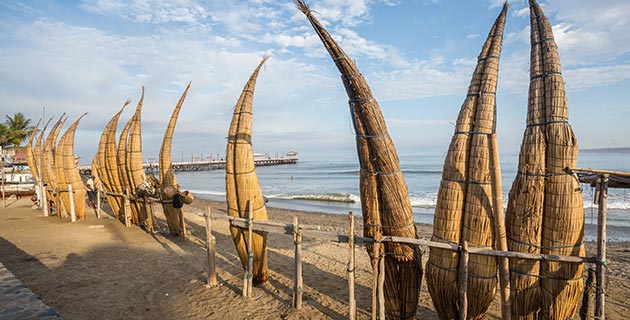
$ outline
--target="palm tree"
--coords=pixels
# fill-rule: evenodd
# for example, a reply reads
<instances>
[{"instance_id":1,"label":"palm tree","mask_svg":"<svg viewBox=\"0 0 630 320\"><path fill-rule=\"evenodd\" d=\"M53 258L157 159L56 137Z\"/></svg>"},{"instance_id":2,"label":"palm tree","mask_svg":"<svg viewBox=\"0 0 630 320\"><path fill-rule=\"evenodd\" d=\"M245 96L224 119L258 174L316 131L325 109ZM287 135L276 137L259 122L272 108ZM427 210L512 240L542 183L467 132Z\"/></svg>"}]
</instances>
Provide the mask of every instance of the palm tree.
<instances>
[{"instance_id":1,"label":"palm tree","mask_svg":"<svg viewBox=\"0 0 630 320\"><path fill-rule=\"evenodd\" d=\"M33 126L29 126L31 119L26 118L23 113L19 112L18 113L14 113L13 117L6 115L5 125L4 123L6 133L2 133L3 129L0 129L0 133L2 137L0 137L0 142L2 142L2 145L7 145L20 146L23 141L28 137L33 129Z\"/></svg>"},{"instance_id":2,"label":"palm tree","mask_svg":"<svg viewBox=\"0 0 630 320\"><path fill-rule=\"evenodd\" d=\"M7 127L4 123L0 123L0 148L9 144L8 142L9 140L9 131Z\"/></svg>"}]
</instances>

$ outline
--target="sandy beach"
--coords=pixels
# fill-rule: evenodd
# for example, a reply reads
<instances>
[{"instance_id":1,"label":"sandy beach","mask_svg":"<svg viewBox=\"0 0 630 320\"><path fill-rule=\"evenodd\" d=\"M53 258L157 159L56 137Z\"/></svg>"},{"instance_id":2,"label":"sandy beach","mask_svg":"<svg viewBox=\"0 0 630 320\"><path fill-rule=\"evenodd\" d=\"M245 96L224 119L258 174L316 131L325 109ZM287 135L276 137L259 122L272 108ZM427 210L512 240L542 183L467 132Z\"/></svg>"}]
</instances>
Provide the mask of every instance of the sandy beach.
<instances>
[{"instance_id":1,"label":"sandy beach","mask_svg":"<svg viewBox=\"0 0 630 320\"><path fill-rule=\"evenodd\" d=\"M206 262L204 218L205 207L210 205L215 216L225 216L225 203L197 199L193 204L185 207L186 220L190 236L184 240L169 236L166 229L152 235L137 227L126 228L106 213L100 220L90 211L86 221L72 223L67 219L42 216L41 211L32 209L30 199L8 200L8 207L0 209L0 261L20 280L65 319L347 319L347 280L346 276L347 244L305 238L303 247L304 297L303 310L296 311L291 306L293 267L293 245L291 235L269 234L269 256L270 282L254 288L252 300L241 298L242 270L228 228L228 221L220 219L213 220L213 233L217 241L217 257L218 287L206 287ZM630 243L608 243L609 275L606 306L607 319L626 319L630 311ZM269 208L270 220L288 223L297 215L303 224L318 225L325 231L347 233L347 217L342 215L294 211ZM357 264L356 294L359 319L369 319L371 307L371 269L367 255L361 246L356 250ZM421 319L437 319L424 280L416 318ZM498 320L499 312L498 294L486 318ZM417 224L420 237L428 239L431 233L431 225ZM160 206L154 205L159 225L166 228ZM593 256L595 247L589 242L586 253ZM357 236L363 228L358 217ZM429 248L423 248L425 262Z\"/></svg>"}]
</instances>

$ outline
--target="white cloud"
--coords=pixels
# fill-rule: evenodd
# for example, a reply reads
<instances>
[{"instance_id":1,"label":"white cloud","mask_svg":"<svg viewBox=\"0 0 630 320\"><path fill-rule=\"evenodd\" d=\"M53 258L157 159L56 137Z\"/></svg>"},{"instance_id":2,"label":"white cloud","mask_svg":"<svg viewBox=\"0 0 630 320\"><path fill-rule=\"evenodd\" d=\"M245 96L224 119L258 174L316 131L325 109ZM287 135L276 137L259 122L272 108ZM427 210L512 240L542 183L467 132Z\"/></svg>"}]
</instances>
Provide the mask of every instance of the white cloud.
<instances>
[{"instance_id":1,"label":"white cloud","mask_svg":"<svg viewBox=\"0 0 630 320\"><path fill-rule=\"evenodd\" d=\"M630 52L630 19L627 18L630 11L630 1L607 0L599 1L561 0L550 0L541 4L546 15L552 24L555 39L558 44L563 66L582 66L603 63L614 63L621 59L627 59L626 55ZM518 15L522 17L529 16L529 11L527 7L517 11ZM522 37L523 41L529 42L529 26L523 30L527 29L527 37Z\"/></svg>"},{"instance_id":2,"label":"white cloud","mask_svg":"<svg viewBox=\"0 0 630 320\"><path fill-rule=\"evenodd\" d=\"M172 22L180 22L196 24L204 22L209 17L209 13L200 5L196 1L188 0L130 0L126 1L118 0L101 0L89 1L83 0L80 4L81 8L89 12L109 16L119 17L136 22L158 24Z\"/></svg>"},{"instance_id":3,"label":"white cloud","mask_svg":"<svg viewBox=\"0 0 630 320\"><path fill-rule=\"evenodd\" d=\"M630 79L630 63L622 65L602 66L585 67L566 70L563 73L566 83L567 89L576 91L589 88L601 87L616 83Z\"/></svg>"},{"instance_id":4,"label":"white cloud","mask_svg":"<svg viewBox=\"0 0 630 320\"><path fill-rule=\"evenodd\" d=\"M490 8L502 7L506 0L488 0L489 4L490 4L489 7Z\"/></svg>"}]
</instances>

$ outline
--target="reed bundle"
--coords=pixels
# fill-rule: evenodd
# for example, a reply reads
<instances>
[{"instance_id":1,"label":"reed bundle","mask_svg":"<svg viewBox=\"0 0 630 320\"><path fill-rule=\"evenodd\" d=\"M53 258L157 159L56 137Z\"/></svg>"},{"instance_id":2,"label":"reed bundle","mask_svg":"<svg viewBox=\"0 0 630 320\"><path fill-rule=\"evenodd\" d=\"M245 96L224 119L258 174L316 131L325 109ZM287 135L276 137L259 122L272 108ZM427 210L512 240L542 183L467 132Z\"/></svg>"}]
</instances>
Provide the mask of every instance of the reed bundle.
<instances>
[{"instance_id":1,"label":"reed bundle","mask_svg":"<svg viewBox=\"0 0 630 320\"><path fill-rule=\"evenodd\" d=\"M119 189L117 161L115 154L116 150L116 145L115 132L120 115L125 108L131 102L127 100L122 107L110 120L106 125L102 133L100 138L98 150L95 156L96 162L96 170L92 170L95 176L98 176L102 186L105 190L111 193L123 193ZM106 199L112 210L114 215L118 218L120 209L122 206L122 202L119 198L106 194ZM108 164L108 160L113 160L114 164ZM111 151L113 153L113 157L109 155ZM113 130L114 131L113 135L109 133ZM113 136L113 140L109 138Z\"/></svg>"},{"instance_id":2,"label":"reed bundle","mask_svg":"<svg viewBox=\"0 0 630 320\"><path fill-rule=\"evenodd\" d=\"M360 182L361 200L364 224L364 235L378 239L383 235L417 238L408 192L400 166L397 152L389 134L378 103L374 98L368 85L353 61L349 58L316 18L312 15L311 11L303 0L295 0L296 5L306 16L332 58L342 76L342 80L348 96L350 109L356 136L357 149L361 169ZM387 243L376 251L371 245L368 250L373 262L385 252L385 310L389 318L409 318L414 316L417 308L422 272L418 248L412 245L396 243Z\"/></svg>"},{"instance_id":3,"label":"reed bundle","mask_svg":"<svg viewBox=\"0 0 630 320\"><path fill-rule=\"evenodd\" d=\"M186 97L188 91L190 87L190 83L189 83L178 102L173 112L166 129L160 151L159 162L160 186L162 198L169 200L173 197L168 197L164 191L168 187L179 189L172 166L172 156L171 158L172 142L173 136L179 113ZM163 209L171 235L177 236L180 235L181 229L180 212L183 208L175 208L172 203L162 203Z\"/></svg>"},{"instance_id":4,"label":"reed bundle","mask_svg":"<svg viewBox=\"0 0 630 320\"><path fill-rule=\"evenodd\" d=\"M128 164L127 159L128 138L130 129L133 121L133 116L126 124L123 129L120 135L118 144L117 149L117 163L119 175L120 180L119 180L121 188L122 193L126 194L126 190L130 190L128 191L131 192L131 181L129 175L129 171L127 165ZM131 209L131 219L132 223L137 225L139 224L138 213L134 206L132 204Z\"/></svg>"},{"instance_id":5,"label":"reed bundle","mask_svg":"<svg viewBox=\"0 0 630 320\"><path fill-rule=\"evenodd\" d=\"M575 167L578 149L577 140L568 122L568 107L558 51L550 24L537 2L530 0L531 34L530 80L527 122L519 159L519 171L510 192L507 216L507 222L510 251L518 251L573 256L584 256L584 217L581 191L577 176L563 171L567 167ZM514 258L511 262L512 312L514 319L565 319L575 315L578 300L583 290L582 274L584 264L544 261L539 264Z\"/></svg>"},{"instance_id":6,"label":"reed bundle","mask_svg":"<svg viewBox=\"0 0 630 320\"><path fill-rule=\"evenodd\" d=\"M44 164L42 162L42 158L41 158L43 151L42 146L47 127L51 122L53 118L51 117L46 123L42 129L42 130L38 136L33 149L33 156L35 161L35 165L37 169L38 180L44 179L42 178L43 172L42 174Z\"/></svg>"},{"instance_id":7,"label":"reed bundle","mask_svg":"<svg viewBox=\"0 0 630 320\"><path fill-rule=\"evenodd\" d=\"M75 160L74 153L74 139L75 133L80 121L87 113L84 113L69 127L60 140L55 156L57 161L61 160L61 165L63 169L63 178L64 183L72 185L75 212L78 220L86 220L86 196L87 194L85 185L84 185L78 168L78 164ZM62 200L67 201L67 208L70 208L68 192L63 192ZM56 163L57 168L60 165ZM61 154L61 158L57 156ZM62 187L65 189L68 187Z\"/></svg>"},{"instance_id":8,"label":"reed bundle","mask_svg":"<svg viewBox=\"0 0 630 320\"><path fill-rule=\"evenodd\" d=\"M30 135L27 143L25 147L25 151L27 164L32 175L35 181L38 181L39 178L37 164L33 149L33 142L38 130L39 125L43 119L39 119L37 123L32 131Z\"/></svg>"},{"instance_id":9,"label":"reed bundle","mask_svg":"<svg viewBox=\"0 0 630 320\"><path fill-rule=\"evenodd\" d=\"M253 220L268 220L265 203L255 170L252 145L252 124L253 96L257 78L260 70L269 56L265 56L255 69L246 84L235 106L228 134L226 157L226 193L228 212L229 216L247 218L249 210L248 203L252 208ZM253 284L259 284L268 281L267 254L267 233L257 231L253 233L251 247L254 254L253 269ZM247 236L243 229L231 227L230 231L244 269L248 267L247 244Z\"/></svg>"},{"instance_id":10,"label":"reed bundle","mask_svg":"<svg viewBox=\"0 0 630 320\"><path fill-rule=\"evenodd\" d=\"M505 3L501 12L495 21L483 46L464 101L457 119L455 130L444 164L442 180L439 188L433 227L433 241L455 243L459 244L465 241L471 245L481 247L493 247L495 243L493 214L503 214L502 208L492 208L492 201L489 135L496 131L496 94L499 60L508 5ZM458 272L459 254L454 251L431 248L427 268L427 285L437 312L440 319L456 319L461 311L458 307ZM497 263L495 257L470 254L468 268L469 275L467 286L468 298L467 319L481 319L489 307L496 293L497 273Z\"/></svg>"},{"instance_id":11,"label":"reed bundle","mask_svg":"<svg viewBox=\"0 0 630 320\"><path fill-rule=\"evenodd\" d=\"M55 149L54 155L54 161L52 167L55 174L57 187L61 190L68 190L68 184L65 173L63 164L64 164L63 150L64 146L64 139L65 133L63 134L59 140ZM59 201L59 206L66 212L71 212L70 199L69 193L64 191L58 193ZM66 132L67 133L69 129Z\"/></svg>"},{"instance_id":12,"label":"reed bundle","mask_svg":"<svg viewBox=\"0 0 630 320\"><path fill-rule=\"evenodd\" d=\"M59 200L56 196L56 192L52 191L58 189L57 179L55 169L55 160L54 156L56 143L59 134L66 120L64 112L60 117L51 130L44 142L42 157L42 166L43 180L47 186L47 199L52 202L54 202L58 211L57 214L61 216L63 209L59 202Z\"/></svg>"},{"instance_id":13,"label":"reed bundle","mask_svg":"<svg viewBox=\"0 0 630 320\"><path fill-rule=\"evenodd\" d=\"M101 167L99 163L98 154L95 154L92 160L91 165L92 170L91 174L94 178L93 179L95 188L95 192L98 190L99 186L102 186L102 181L100 177L99 171L102 171Z\"/></svg>"},{"instance_id":14,"label":"reed bundle","mask_svg":"<svg viewBox=\"0 0 630 320\"><path fill-rule=\"evenodd\" d=\"M122 107L112 118L107 125L103 133L106 137L102 157L99 159L104 163L105 173L100 175L103 177L107 176L108 186L111 192L121 194L125 192L121 181L121 174L119 170L116 140L116 133L119 119L121 114L125 108L131 101L127 100ZM123 199L119 197L108 196L108 202L114 211L114 215L118 218L123 207Z\"/></svg>"},{"instance_id":15,"label":"reed bundle","mask_svg":"<svg viewBox=\"0 0 630 320\"><path fill-rule=\"evenodd\" d=\"M146 180L147 180L143 165L142 150L141 121L141 112L143 104L144 94L144 87L142 87L142 94L132 119L132 123L129 132L129 137L126 157L130 186L130 192L133 197L137 197L137 192L138 186ZM149 225L148 220L147 222L148 217L145 206L141 203L133 201L132 204L132 210L135 211L138 218L137 224Z\"/></svg>"}]
</instances>

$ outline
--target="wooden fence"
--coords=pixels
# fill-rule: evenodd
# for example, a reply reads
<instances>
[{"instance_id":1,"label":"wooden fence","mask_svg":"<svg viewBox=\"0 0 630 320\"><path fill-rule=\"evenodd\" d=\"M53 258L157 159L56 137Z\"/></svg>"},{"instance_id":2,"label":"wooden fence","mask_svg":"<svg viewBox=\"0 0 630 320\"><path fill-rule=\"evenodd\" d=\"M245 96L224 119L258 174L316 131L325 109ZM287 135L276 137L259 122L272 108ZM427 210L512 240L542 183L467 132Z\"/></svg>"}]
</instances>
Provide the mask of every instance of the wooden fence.
<instances>
[{"instance_id":1,"label":"wooden fence","mask_svg":"<svg viewBox=\"0 0 630 320\"><path fill-rule=\"evenodd\" d=\"M604 319L605 302L606 256L606 209L608 185L608 174L601 173L595 202L598 206L598 216L597 255L590 257L564 256L544 254L529 253L473 247L469 247L467 243L458 244L438 242L427 240L388 236L384 236L380 241L367 237L354 237L354 216L351 211L348 215L349 228L347 234L320 231L318 226L300 225L296 216L292 224L285 224L276 222L253 220L250 211L248 219L232 217L225 215L213 217L209 206L206 215L206 229L208 285L216 285L216 268L214 262L216 250L215 245L216 241L211 231L212 219L228 219L231 226L245 229L251 240L251 232L258 231L293 236L295 248L295 260L293 294L293 307L300 310L302 303L301 244L303 238L309 238L348 244L347 274L349 295L348 300L348 319L356 319L356 307L354 283L355 246L376 243L392 242L403 243L424 247L445 249L460 252L459 283L459 302L462 313L459 318L466 318L467 298L466 285L467 281L468 257L471 254L494 256L506 263L512 258L546 261L578 263L592 263L596 264L595 275L596 288L595 319ZM377 311L380 319L384 319L383 284L377 278L373 285L378 293L374 304L380 308L372 308L372 319L377 319ZM251 260L249 266L244 275L243 290L243 297L251 297L251 276ZM584 295L582 309L590 310L588 295L588 289ZM501 290L509 292L509 281L500 281ZM384 264L376 264L374 272L384 273ZM509 314L502 313L502 319L509 319ZM507 302L509 307L509 297Z\"/></svg>"}]
</instances>

